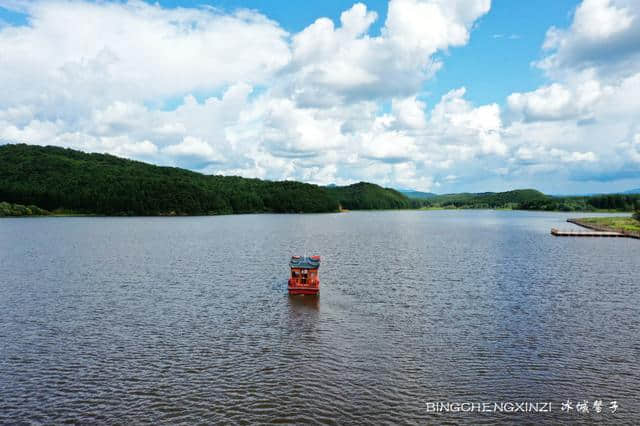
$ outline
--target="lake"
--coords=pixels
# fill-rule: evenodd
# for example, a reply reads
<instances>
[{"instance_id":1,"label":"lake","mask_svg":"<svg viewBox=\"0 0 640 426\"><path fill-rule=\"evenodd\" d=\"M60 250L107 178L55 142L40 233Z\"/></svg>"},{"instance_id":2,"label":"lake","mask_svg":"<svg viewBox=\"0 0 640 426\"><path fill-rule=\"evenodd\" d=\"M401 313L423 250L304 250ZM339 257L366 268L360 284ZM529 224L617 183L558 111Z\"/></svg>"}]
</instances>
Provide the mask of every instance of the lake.
<instances>
[{"instance_id":1,"label":"lake","mask_svg":"<svg viewBox=\"0 0 640 426\"><path fill-rule=\"evenodd\" d=\"M619 238L560 238L549 235L550 228L574 228L564 220L591 214L467 210L463 211L391 211L309 215L256 215L161 218L107 218L93 217L0 219L0 423L32 422L39 423L253 423L390 424L532 422L636 423L640 412L640 240ZM291 254L322 255L320 298L287 296L288 262ZM551 412L435 412L433 403L500 403L511 402L551 403ZM588 400L590 413L578 413L575 403ZM571 399L573 411L561 411L561 403ZM592 405L602 400L600 414Z\"/></svg>"}]
</instances>

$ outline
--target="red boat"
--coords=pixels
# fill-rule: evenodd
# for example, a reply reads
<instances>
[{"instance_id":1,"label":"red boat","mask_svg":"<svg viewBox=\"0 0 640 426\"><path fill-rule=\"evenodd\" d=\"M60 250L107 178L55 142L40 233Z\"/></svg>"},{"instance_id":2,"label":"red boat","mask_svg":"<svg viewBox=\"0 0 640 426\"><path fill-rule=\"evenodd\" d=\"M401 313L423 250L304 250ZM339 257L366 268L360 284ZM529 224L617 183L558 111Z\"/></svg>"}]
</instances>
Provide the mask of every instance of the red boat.
<instances>
[{"instance_id":1,"label":"red boat","mask_svg":"<svg viewBox=\"0 0 640 426\"><path fill-rule=\"evenodd\" d=\"M308 295L317 295L319 292L319 276L320 256L300 257L302 256L292 256L290 263L291 273L288 283L288 288L289 294L295 295L299 294Z\"/></svg>"}]
</instances>

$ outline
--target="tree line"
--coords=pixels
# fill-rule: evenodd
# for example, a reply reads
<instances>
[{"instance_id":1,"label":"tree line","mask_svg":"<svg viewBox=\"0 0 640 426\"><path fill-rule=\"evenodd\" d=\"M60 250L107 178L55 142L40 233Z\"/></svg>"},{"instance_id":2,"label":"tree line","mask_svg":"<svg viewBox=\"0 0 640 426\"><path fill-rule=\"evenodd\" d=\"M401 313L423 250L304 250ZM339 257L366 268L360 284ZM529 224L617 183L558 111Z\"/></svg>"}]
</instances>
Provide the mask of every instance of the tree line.
<instances>
[{"instance_id":1,"label":"tree line","mask_svg":"<svg viewBox=\"0 0 640 426\"><path fill-rule=\"evenodd\" d=\"M107 215L202 215L263 212L298 213L334 212L343 207L349 209L407 208L412 204L409 199L395 191L364 183L331 189L315 185L291 181L270 181L232 176L212 176L172 167L162 167L125 159L106 154L90 154L70 149L20 144L0 146L0 201L24 205L32 205L44 210Z\"/></svg>"},{"instance_id":2,"label":"tree line","mask_svg":"<svg viewBox=\"0 0 640 426\"><path fill-rule=\"evenodd\" d=\"M410 198L395 190L364 182L342 187L334 186L325 187L292 181L271 181L230 176L210 176L179 168L157 166L104 154L93 154L57 147L19 144L0 146L0 202L4 202L0 215L26 215L50 212L109 215L200 215L265 212L288 213L308 213L333 212L341 209L356 210L379 209L413 209L425 207L448 208L496 208L557 211L589 211L598 210L633 211L640 202L640 194L620 194L583 197L553 197L532 189L517 190L504 192L470 193L439 195L426 198Z\"/></svg>"},{"instance_id":3,"label":"tree line","mask_svg":"<svg viewBox=\"0 0 640 426\"><path fill-rule=\"evenodd\" d=\"M439 195L422 201L426 207L459 208L496 208L545 211L561 211L572 212L602 210L625 212L632 212L640 199L640 194L618 194L587 196L559 197L546 195L538 191L529 189L496 193L460 194Z\"/></svg>"}]
</instances>

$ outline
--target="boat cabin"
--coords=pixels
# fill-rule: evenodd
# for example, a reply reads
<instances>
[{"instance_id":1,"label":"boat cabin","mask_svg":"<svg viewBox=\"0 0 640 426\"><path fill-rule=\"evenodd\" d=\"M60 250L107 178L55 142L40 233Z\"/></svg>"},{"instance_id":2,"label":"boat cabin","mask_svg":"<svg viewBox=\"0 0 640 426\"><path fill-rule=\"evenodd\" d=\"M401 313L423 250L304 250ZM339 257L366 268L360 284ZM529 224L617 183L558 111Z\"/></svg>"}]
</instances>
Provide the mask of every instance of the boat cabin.
<instances>
[{"instance_id":1,"label":"boat cabin","mask_svg":"<svg viewBox=\"0 0 640 426\"><path fill-rule=\"evenodd\" d=\"M320 256L300 257L302 256L292 256L290 263L291 273L288 283L289 294L300 294L317 295L319 292L319 276Z\"/></svg>"}]
</instances>

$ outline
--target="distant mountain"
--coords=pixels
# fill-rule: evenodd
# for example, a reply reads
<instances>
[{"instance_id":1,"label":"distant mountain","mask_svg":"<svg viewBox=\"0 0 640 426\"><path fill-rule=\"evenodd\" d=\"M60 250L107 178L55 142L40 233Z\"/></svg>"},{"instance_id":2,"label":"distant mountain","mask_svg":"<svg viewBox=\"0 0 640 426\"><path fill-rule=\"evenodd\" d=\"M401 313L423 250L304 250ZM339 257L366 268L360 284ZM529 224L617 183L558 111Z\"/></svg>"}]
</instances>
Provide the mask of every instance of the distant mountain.
<instances>
[{"instance_id":1,"label":"distant mountain","mask_svg":"<svg viewBox=\"0 0 640 426\"><path fill-rule=\"evenodd\" d=\"M435 196L430 199L435 205L446 206L451 206L469 208L516 208L521 205L533 202L548 201L550 197L534 189L520 189L504 192L466 193L448 194Z\"/></svg>"},{"instance_id":2,"label":"distant mountain","mask_svg":"<svg viewBox=\"0 0 640 426\"><path fill-rule=\"evenodd\" d=\"M407 189L398 189L397 191L412 199L426 199L433 198L437 196L437 194L428 192L423 192Z\"/></svg>"},{"instance_id":3,"label":"distant mountain","mask_svg":"<svg viewBox=\"0 0 640 426\"><path fill-rule=\"evenodd\" d=\"M550 196L533 189L523 189L504 192L471 193L449 194L441 195L421 201L433 207L456 208L499 208L529 210L562 211L592 211L596 210L617 211L632 211L635 205L640 199L640 194L611 194L591 196Z\"/></svg>"},{"instance_id":4,"label":"distant mountain","mask_svg":"<svg viewBox=\"0 0 640 426\"><path fill-rule=\"evenodd\" d=\"M635 188L637 189L632 189L627 191L611 192L584 193L562 194L552 194L551 197L592 197L610 195L629 195L640 194L640 188Z\"/></svg>"}]
</instances>

